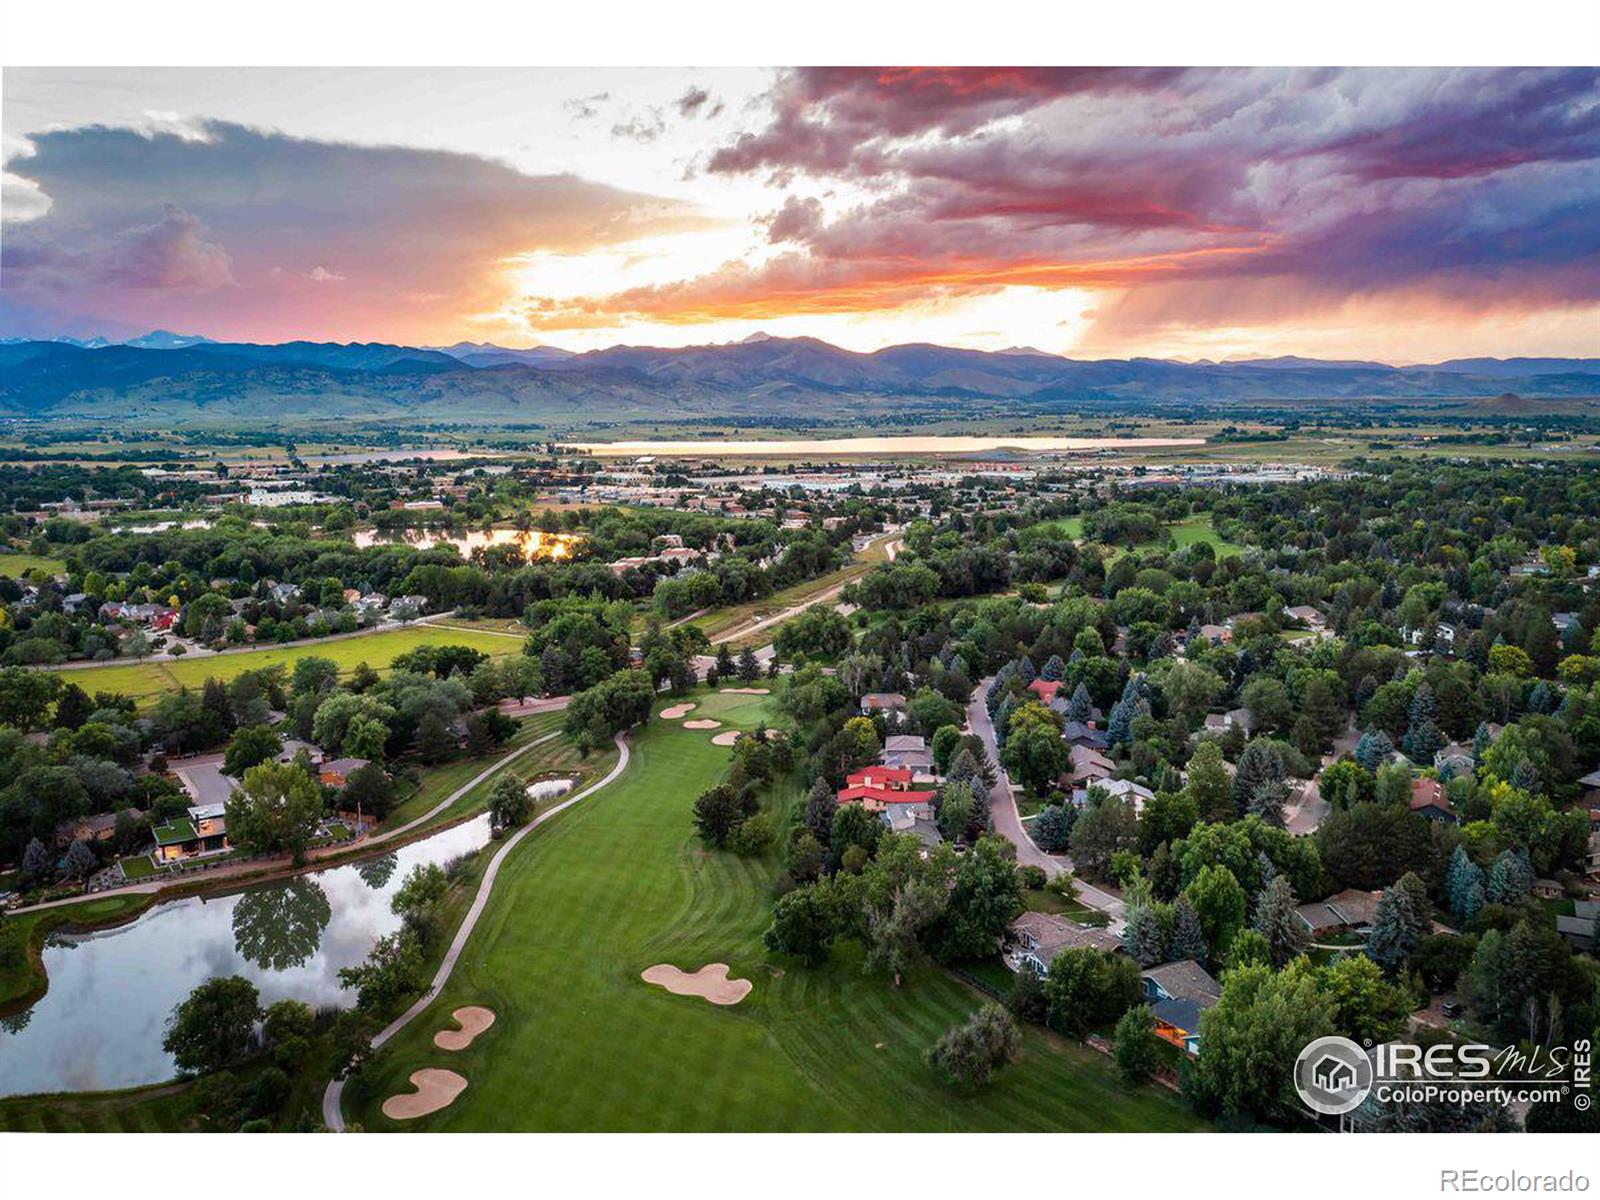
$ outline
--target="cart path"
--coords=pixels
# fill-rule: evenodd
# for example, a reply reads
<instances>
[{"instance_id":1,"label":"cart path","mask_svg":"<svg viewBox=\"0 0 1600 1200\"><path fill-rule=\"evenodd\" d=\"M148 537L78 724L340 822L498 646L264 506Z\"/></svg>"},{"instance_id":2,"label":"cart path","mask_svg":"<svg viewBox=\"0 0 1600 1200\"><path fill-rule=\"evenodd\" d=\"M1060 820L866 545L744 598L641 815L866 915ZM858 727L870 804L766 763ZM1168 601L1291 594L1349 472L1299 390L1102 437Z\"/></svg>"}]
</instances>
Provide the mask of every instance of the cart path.
<instances>
[{"instance_id":1,"label":"cart path","mask_svg":"<svg viewBox=\"0 0 1600 1200\"><path fill-rule=\"evenodd\" d=\"M490 861L475 897L447 951L428 990L403 1013L372 1039L373 1049L383 1046L431 1005L448 981L462 952L487 904L500 868L509 853L534 829L576 803L613 782L628 766L630 753L623 735L618 733L614 740L619 752L618 761L607 775L564 801L545 810L507 839ZM345 1081L334 1079L328 1083L323 1096L323 1118L328 1130L343 1133L345 1126L342 1110L342 1097Z\"/></svg>"}]
</instances>

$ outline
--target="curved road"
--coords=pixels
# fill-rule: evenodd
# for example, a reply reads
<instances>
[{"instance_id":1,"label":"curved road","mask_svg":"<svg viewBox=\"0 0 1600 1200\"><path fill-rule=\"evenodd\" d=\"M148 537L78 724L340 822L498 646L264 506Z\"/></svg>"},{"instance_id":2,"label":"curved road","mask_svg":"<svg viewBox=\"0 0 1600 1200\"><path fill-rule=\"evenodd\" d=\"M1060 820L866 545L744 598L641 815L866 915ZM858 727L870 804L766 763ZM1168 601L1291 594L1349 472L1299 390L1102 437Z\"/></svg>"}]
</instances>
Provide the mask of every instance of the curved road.
<instances>
[{"instance_id":1,"label":"curved road","mask_svg":"<svg viewBox=\"0 0 1600 1200\"><path fill-rule=\"evenodd\" d=\"M1071 871L1073 865L1069 857L1047 854L1033 842L1021 820L1008 774L1000 763L995 731L983 699L993 680L991 676L980 681L968 706L967 713L969 729L980 737L997 774L997 783L991 794L991 812L995 831L1016 846L1018 863L1025 866L1040 866L1051 878ZM1119 933L1125 922L1125 906L1120 899L1076 877L1074 881L1080 899L1087 905L1109 915L1111 932Z\"/></svg>"},{"instance_id":2,"label":"curved road","mask_svg":"<svg viewBox=\"0 0 1600 1200\"><path fill-rule=\"evenodd\" d=\"M376 1049L389 1041L429 1006L447 983L466 944L486 906L502 863L519 842L541 824L614 781L626 768L629 762L629 748L622 735L618 734L614 739L620 755L618 761L606 776L541 813L506 840L490 861L475 897L446 953L428 990L403 1013L373 1038L372 1045ZM343 1080L331 1080L325 1090L323 1100L324 1124L333 1132L344 1132L345 1126L342 1111Z\"/></svg>"}]
</instances>

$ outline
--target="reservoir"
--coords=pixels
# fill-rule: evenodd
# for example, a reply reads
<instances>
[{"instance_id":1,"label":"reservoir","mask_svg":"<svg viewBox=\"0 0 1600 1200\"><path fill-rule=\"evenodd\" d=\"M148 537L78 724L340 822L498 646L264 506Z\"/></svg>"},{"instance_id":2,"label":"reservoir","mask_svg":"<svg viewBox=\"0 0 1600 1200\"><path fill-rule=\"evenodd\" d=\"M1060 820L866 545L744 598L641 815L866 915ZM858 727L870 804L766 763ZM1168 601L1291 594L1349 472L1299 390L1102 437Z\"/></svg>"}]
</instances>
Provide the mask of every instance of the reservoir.
<instances>
[{"instance_id":1,"label":"reservoir","mask_svg":"<svg viewBox=\"0 0 1600 1200\"><path fill-rule=\"evenodd\" d=\"M1099 438L995 436L907 436L824 439L661 441L622 441L606 443L578 443L565 447L605 457L632 455L812 458L913 455L969 454L1010 450L1024 453L1118 451L1187 447L1205 445L1205 438Z\"/></svg>"}]
</instances>

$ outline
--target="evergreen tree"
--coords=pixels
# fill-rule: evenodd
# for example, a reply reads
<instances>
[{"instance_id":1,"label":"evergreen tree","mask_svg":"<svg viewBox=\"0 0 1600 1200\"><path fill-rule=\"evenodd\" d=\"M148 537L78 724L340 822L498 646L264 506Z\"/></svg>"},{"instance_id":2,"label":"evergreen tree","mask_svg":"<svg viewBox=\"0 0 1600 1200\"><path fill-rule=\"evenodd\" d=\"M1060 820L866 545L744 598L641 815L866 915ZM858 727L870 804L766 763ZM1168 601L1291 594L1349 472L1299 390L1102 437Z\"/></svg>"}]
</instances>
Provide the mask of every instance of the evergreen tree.
<instances>
[{"instance_id":1,"label":"evergreen tree","mask_svg":"<svg viewBox=\"0 0 1600 1200\"><path fill-rule=\"evenodd\" d=\"M1445 743L1445 739L1435 723L1430 719L1411 725L1402 741L1402 750L1412 761L1422 765L1431 764L1434 755Z\"/></svg>"},{"instance_id":2,"label":"evergreen tree","mask_svg":"<svg viewBox=\"0 0 1600 1200\"><path fill-rule=\"evenodd\" d=\"M1527 709L1530 713L1539 714L1547 714L1551 712L1555 705L1551 689L1546 681L1540 680L1530 692L1527 701Z\"/></svg>"},{"instance_id":3,"label":"evergreen tree","mask_svg":"<svg viewBox=\"0 0 1600 1200\"><path fill-rule=\"evenodd\" d=\"M1492 741L1488 727L1487 722L1480 722L1475 732L1472 746L1474 759L1481 761Z\"/></svg>"},{"instance_id":4,"label":"evergreen tree","mask_svg":"<svg viewBox=\"0 0 1600 1200\"><path fill-rule=\"evenodd\" d=\"M1048 853L1065 853L1069 848L1071 831L1076 815L1076 808L1070 804L1046 806L1032 825L1031 836L1040 849Z\"/></svg>"},{"instance_id":5,"label":"evergreen tree","mask_svg":"<svg viewBox=\"0 0 1600 1200\"><path fill-rule=\"evenodd\" d=\"M1266 940L1274 967L1281 968L1303 951L1308 940L1308 932L1304 923L1295 911L1297 900L1287 878L1279 874L1271 880L1259 898L1252 927Z\"/></svg>"},{"instance_id":6,"label":"evergreen tree","mask_svg":"<svg viewBox=\"0 0 1600 1200\"><path fill-rule=\"evenodd\" d=\"M1530 761L1524 758L1518 762L1512 773L1510 781L1511 785L1518 790L1532 794L1539 791L1540 782L1537 770Z\"/></svg>"},{"instance_id":7,"label":"evergreen tree","mask_svg":"<svg viewBox=\"0 0 1600 1200\"><path fill-rule=\"evenodd\" d=\"M1515 904L1531 891L1534 879L1532 868L1523 856L1507 849L1499 855L1489 873L1486 891L1488 902L1501 905Z\"/></svg>"},{"instance_id":8,"label":"evergreen tree","mask_svg":"<svg viewBox=\"0 0 1600 1200\"><path fill-rule=\"evenodd\" d=\"M50 870L53 864L51 855L41 840L35 836L27 843L21 866L23 876L30 881L37 881L43 878Z\"/></svg>"},{"instance_id":9,"label":"evergreen tree","mask_svg":"<svg viewBox=\"0 0 1600 1200\"><path fill-rule=\"evenodd\" d=\"M1364 733L1358 742L1353 755L1358 765L1370 772L1375 772L1378 766L1393 753L1394 746L1387 733L1381 730L1372 730Z\"/></svg>"},{"instance_id":10,"label":"evergreen tree","mask_svg":"<svg viewBox=\"0 0 1600 1200\"><path fill-rule=\"evenodd\" d=\"M1142 967L1152 967L1168 960L1167 951L1159 914L1153 905L1141 902L1128 910L1123 936L1123 946L1128 955Z\"/></svg>"},{"instance_id":11,"label":"evergreen tree","mask_svg":"<svg viewBox=\"0 0 1600 1200\"><path fill-rule=\"evenodd\" d=\"M1202 927L1197 913L1189 899L1181 894L1174 903L1174 926L1169 952L1173 961L1193 960L1203 966L1207 961L1207 950Z\"/></svg>"},{"instance_id":12,"label":"evergreen tree","mask_svg":"<svg viewBox=\"0 0 1600 1200\"><path fill-rule=\"evenodd\" d=\"M1438 715L1438 705L1433 689L1425 680L1418 684L1408 707L1408 720L1410 725L1414 727L1421 724L1435 722Z\"/></svg>"},{"instance_id":13,"label":"evergreen tree","mask_svg":"<svg viewBox=\"0 0 1600 1200\"><path fill-rule=\"evenodd\" d=\"M1089 721L1093 706L1092 698L1085 684L1080 682L1074 690L1070 698L1067 711L1067 721L1085 724Z\"/></svg>"},{"instance_id":14,"label":"evergreen tree","mask_svg":"<svg viewBox=\"0 0 1600 1200\"><path fill-rule=\"evenodd\" d=\"M1377 907L1372 930L1365 951L1388 974L1395 975L1403 970L1420 939L1427 930L1428 918L1425 884L1413 873L1408 871L1397 883L1384 891Z\"/></svg>"},{"instance_id":15,"label":"evergreen tree","mask_svg":"<svg viewBox=\"0 0 1600 1200\"><path fill-rule=\"evenodd\" d=\"M1128 700L1124 699L1118 701L1111 709L1107 726L1107 734L1109 745L1113 748L1131 741L1131 723L1136 710Z\"/></svg>"},{"instance_id":16,"label":"evergreen tree","mask_svg":"<svg viewBox=\"0 0 1600 1200\"><path fill-rule=\"evenodd\" d=\"M1046 662L1040 673L1040 678L1049 682L1057 682L1063 679L1065 671L1065 665L1060 656L1056 654L1051 656Z\"/></svg>"},{"instance_id":17,"label":"evergreen tree","mask_svg":"<svg viewBox=\"0 0 1600 1200\"><path fill-rule=\"evenodd\" d=\"M1248 744L1241 755L1233 783L1233 798L1237 813L1247 812L1258 791L1264 784L1281 783L1286 773L1282 753L1277 744L1266 738L1257 738Z\"/></svg>"},{"instance_id":18,"label":"evergreen tree","mask_svg":"<svg viewBox=\"0 0 1600 1200\"><path fill-rule=\"evenodd\" d=\"M1029 656L1024 655L1018 662L1016 668L1017 676L1025 687L1034 682L1038 677L1034 664Z\"/></svg>"}]
</instances>

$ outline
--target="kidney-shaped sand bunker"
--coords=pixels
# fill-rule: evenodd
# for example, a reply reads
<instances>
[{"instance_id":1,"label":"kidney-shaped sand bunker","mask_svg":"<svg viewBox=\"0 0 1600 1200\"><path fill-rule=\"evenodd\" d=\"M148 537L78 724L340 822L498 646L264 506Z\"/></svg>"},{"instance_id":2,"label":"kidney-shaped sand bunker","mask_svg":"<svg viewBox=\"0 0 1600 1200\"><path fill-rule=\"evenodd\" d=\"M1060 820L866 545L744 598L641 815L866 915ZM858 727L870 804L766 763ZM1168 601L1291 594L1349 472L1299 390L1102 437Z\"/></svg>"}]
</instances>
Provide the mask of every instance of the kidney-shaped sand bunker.
<instances>
[{"instance_id":1,"label":"kidney-shaped sand bunker","mask_svg":"<svg viewBox=\"0 0 1600 1200\"><path fill-rule=\"evenodd\" d=\"M640 976L646 982L664 988L673 994L696 996L716 1005L731 1005L739 1003L752 990L753 984L748 979L730 979L728 975L730 968L725 963L711 963L690 974L671 964L658 964L643 971Z\"/></svg>"}]
</instances>

